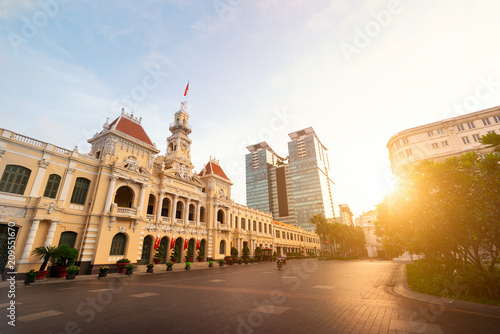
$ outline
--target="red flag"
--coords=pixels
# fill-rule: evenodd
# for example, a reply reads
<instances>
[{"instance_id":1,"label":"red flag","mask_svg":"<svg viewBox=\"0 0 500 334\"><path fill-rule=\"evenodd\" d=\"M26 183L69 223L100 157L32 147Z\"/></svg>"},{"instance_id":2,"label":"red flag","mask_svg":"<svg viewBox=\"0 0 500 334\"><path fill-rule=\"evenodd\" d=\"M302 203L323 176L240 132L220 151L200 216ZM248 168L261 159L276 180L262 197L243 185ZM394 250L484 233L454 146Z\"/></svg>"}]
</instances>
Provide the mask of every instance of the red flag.
<instances>
[{"instance_id":1,"label":"red flag","mask_svg":"<svg viewBox=\"0 0 500 334\"><path fill-rule=\"evenodd\" d=\"M159 234L156 238L154 248L155 250L159 247L160 243L160 239Z\"/></svg>"},{"instance_id":2,"label":"red flag","mask_svg":"<svg viewBox=\"0 0 500 334\"><path fill-rule=\"evenodd\" d=\"M184 246L184 250L186 250L188 246L188 241L186 238Z\"/></svg>"},{"instance_id":3,"label":"red flag","mask_svg":"<svg viewBox=\"0 0 500 334\"><path fill-rule=\"evenodd\" d=\"M196 246L196 250L198 250L200 246L200 240L197 240Z\"/></svg>"},{"instance_id":4,"label":"red flag","mask_svg":"<svg viewBox=\"0 0 500 334\"><path fill-rule=\"evenodd\" d=\"M184 96L186 96L188 91L189 85L189 80L185 89Z\"/></svg>"},{"instance_id":5,"label":"red flag","mask_svg":"<svg viewBox=\"0 0 500 334\"><path fill-rule=\"evenodd\" d=\"M175 245L175 240L177 239L173 238L172 237L170 248L173 249Z\"/></svg>"}]
</instances>

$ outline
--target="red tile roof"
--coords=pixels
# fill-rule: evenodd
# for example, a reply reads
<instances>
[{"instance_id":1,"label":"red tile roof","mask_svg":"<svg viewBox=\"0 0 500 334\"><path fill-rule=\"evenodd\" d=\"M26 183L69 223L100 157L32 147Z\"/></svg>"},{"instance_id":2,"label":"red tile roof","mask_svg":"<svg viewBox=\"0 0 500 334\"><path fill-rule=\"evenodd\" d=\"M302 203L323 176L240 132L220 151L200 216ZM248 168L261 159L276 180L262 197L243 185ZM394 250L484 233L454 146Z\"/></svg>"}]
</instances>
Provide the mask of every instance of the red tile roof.
<instances>
[{"instance_id":1,"label":"red tile roof","mask_svg":"<svg viewBox=\"0 0 500 334\"><path fill-rule=\"evenodd\" d=\"M229 179L224 172L220 166L212 161L211 160L199 174L200 177L208 174L212 174L212 173L228 180L230 180Z\"/></svg>"},{"instance_id":2,"label":"red tile roof","mask_svg":"<svg viewBox=\"0 0 500 334\"><path fill-rule=\"evenodd\" d=\"M111 128L116 125L116 130L132 137L152 146L153 144L141 125L121 115L121 116L114 120L109 126Z\"/></svg>"}]
</instances>

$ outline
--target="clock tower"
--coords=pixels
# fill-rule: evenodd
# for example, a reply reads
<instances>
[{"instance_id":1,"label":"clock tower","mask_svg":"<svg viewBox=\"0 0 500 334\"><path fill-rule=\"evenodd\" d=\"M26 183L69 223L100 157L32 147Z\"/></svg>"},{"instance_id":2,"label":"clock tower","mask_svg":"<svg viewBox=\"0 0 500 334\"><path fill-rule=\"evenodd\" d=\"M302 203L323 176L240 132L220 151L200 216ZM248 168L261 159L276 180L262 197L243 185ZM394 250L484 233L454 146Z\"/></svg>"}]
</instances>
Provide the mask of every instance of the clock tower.
<instances>
[{"instance_id":1,"label":"clock tower","mask_svg":"<svg viewBox=\"0 0 500 334\"><path fill-rule=\"evenodd\" d=\"M165 157L165 164L167 168L173 168L177 170L180 175L191 174L194 167L191 162L190 150L192 141L188 138L191 131L191 127L189 124L189 116L186 111L185 102L181 102L180 110L175 113L174 118L174 122L170 124L169 129L173 134L167 138L167 151Z\"/></svg>"}]
</instances>

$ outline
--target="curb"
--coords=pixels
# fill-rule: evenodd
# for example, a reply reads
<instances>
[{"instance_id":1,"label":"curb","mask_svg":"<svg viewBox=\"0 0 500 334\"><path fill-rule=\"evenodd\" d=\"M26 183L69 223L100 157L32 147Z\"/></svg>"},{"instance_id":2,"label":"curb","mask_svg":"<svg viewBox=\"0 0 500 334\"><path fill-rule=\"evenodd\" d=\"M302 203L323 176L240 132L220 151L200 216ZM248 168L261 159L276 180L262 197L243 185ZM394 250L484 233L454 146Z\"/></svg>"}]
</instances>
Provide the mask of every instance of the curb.
<instances>
[{"instance_id":1,"label":"curb","mask_svg":"<svg viewBox=\"0 0 500 334\"><path fill-rule=\"evenodd\" d=\"M131 276L125 274L115 273L108 273L107 277L102 279L117 278L121 278L126 279L130 277L136 276L159 275L163 275L169 273L166 269L166 264L155 265L155 269L154 273L146 273L146 265L141 265L136 268ZM64 278L52 277L44 278L46 279L36 281L35 285L41 285L59 283L67 283L77 281L85 281L98 279L98 274L92 274L90 275L77 275L75 280L68 280ZM193 270L205 270L209 269L214 270L220 270L223 268L227 267L227 264L221 267L218 263L214 263L213 267L209 267L208 262L202 262L200 263L192 263L190 271ZM173 272L180 272L189 271L184 269L185 263L175 263ZM9 280L0 281L0 288L9 288L11 284ZM24 287L24 280L16 280L15 282L16 288ZM256 263L246 265L256 265Z\"/></svg>"},{"instance_id":2,"label":"curb","mask_svg":"<svg viewBox=\"0 0 500 334\"><path fill-rule=\"evenodd\" d=\"M500 318L500 307L492 305L471 302L424 294L413 290L408 287L407 279L406 264L402 264L396 272L396 282L393 289L394 293L401 297L429 304L436 305L447 310L454 311L458 311L499 318Z\"/></svg>"}]
</instances>

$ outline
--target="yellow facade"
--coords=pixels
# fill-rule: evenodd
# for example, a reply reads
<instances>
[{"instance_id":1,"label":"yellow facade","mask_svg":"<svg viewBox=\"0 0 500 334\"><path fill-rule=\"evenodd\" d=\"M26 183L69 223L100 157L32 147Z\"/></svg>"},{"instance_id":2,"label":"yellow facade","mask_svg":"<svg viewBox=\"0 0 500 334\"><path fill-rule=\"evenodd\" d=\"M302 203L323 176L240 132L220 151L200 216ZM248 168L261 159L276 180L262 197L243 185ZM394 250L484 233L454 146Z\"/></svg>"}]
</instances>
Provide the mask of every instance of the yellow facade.
<instances>
[{"instance_id":1,"label":"yellow facade","mask_svg":"<svg viewBox=\"0 0 500 334\"><path fill-rule=\"evenodd\" d=\"M174 121L169 128L172 134L167 140L167 151L164 155L151 143L138 119L122 110L122 114L112 123L106 122L102 131L89 140L91 151L87 154L80 153L77 148L71 151L0 128L0 234L5 242L9 231L15 229L15 266L18 273L38 268L41 261L30 255L34 248L46 245L58 246L63 240L79 250L80 274L95 272L100 265L114 264L118 259L127 258L134 262L146 264L153 260L155 239L161 240L167 251L164 258L169 259L172 241L181 246L180 262L184 260L186 244L204 249L203 261L210 257L216 259L229 255L231 247L238 248L239 255L246 244L253 255L256 247L277 249L277 242L282 249L297 252L314 252L319 249L319 238L313 233L288 225L276 226L270 214L238 204L231 200L231 183L215 159L211 159L200 174L194 174L190 154L191 147L189 117L182 103L181 108L174 116ZM294 240L275 237L279 230L294 230ZM9 264L6 253L0 249L0 268L5 273ZM195 249L194 258L199 254Z\"/></svg>"}]
</instances>

